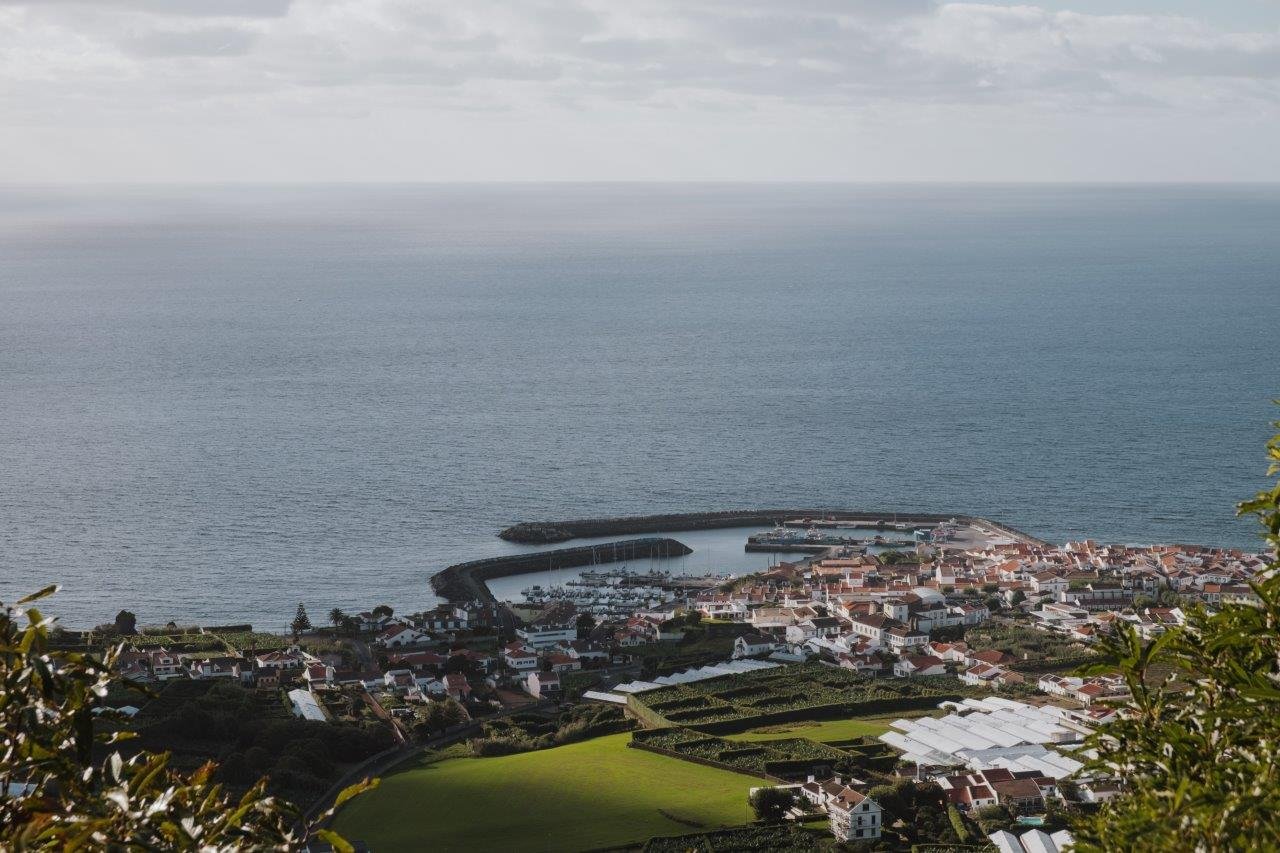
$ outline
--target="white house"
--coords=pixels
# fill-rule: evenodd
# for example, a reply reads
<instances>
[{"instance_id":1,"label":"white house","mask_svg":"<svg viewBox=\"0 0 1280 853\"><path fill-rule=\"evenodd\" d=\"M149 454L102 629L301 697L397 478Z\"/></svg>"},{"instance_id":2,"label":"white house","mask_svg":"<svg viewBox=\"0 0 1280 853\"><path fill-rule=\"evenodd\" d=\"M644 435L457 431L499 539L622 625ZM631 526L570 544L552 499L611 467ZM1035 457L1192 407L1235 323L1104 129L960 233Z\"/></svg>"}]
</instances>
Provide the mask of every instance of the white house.
<instances>
[{"instance_id":1,"label":"white house","mask_svg":"<svg viewBox=\"0 0 1280 853\"><path fill-rule=\"evenodd\" d=\"M545 698L559 694L561 687L559 674L553 673L546 673L532 672L526 678L525 683L527 692L532 696L539 698Z\"/></svg>"},{"instance_id":2,"label":"white house","mask_svg":"<svg viewBox=\"0 0 1280 853\"><path fill-rule=\"evenodd\" d=\"M502 657L505 664L518 672L527 672L538 669L538 658L536 654L525 649L508 647L502 652Z\"/></svg>"},{"instance_id":3,"label":"white house","mask_svg":"<svg viewBox=\"0 0 1280 853\"><path fill-rule=\"evenodd\" d=\"M882 822L882 809L874 800L846 786L845 788L827 800L826 805L832 833L840 841L847 842L880 838Z\"/></svg>"},{"instance_id":4,"label":"white house","mask_svg":"<svg viewBox=\"0 0 1280 853\"><path fill-rule=\"evenodd\" d=\"M909 655L903 657L894 664L894 674L900 677L943 675L947 672L945 662L936 656L930 655Z\"/></svg>"},{"instance_id":5,"label":"white house","mask_svg":"<svg viewBox=\"0 0 1280 853\"><path fill-rule=\"evenodd\" d=\"M742 658L771 653L776 648L775 640L760 634L747 634L739 636L735 639L733 657Z\"/></svg>"},{"instance_id":6,"label":"white house","mask_svg":"<svg viewBox=\"0 0 1280 853\"><path fill-rule=\"evenodd\" d=\"M386 648L397 648L421 643L430 640L429 636L406 625L392 625L382 630L375 639L375 643Z\"/></svg>"}]
</instances>

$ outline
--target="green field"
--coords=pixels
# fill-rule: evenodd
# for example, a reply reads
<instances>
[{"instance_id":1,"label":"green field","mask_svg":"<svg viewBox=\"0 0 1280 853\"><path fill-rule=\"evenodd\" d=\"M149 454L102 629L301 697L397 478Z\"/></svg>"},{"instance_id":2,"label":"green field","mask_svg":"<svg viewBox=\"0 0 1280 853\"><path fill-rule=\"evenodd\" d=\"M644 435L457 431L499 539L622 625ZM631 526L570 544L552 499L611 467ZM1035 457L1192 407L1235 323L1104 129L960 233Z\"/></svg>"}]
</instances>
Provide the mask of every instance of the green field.
<instances>
[{"instance_id":1,"label":"green field","mask_svg":"<svg viewBox=\"0 0 1280 853\"><path fill-rule=\"evenodd\" d=\"M385 777L377 789L352 801L337 817L334 827L352 841L365 841L374 853L428 849L444 851L576 851L642 841L654 835L677 835L696 830L741 824L753 819L746 798L748 789L763 784L756 778L694 764L627 747L630 734L617 734L546 750L493 758L457 758L419 766Z\"/></svg>"},{"instance_id":2,"label":"green field","mask_svg":"<svg viewBox=\"0 0 1280 853\"><path fill-rule=\"evenodd\" d=\"M805 738L820 742L836 742L867 736L875 737L889 730L889 723L896 719L933 715L937 712L917 711L908 711L892 715L844 719L814 722L803 721L764 727L738 734L724 735L725 740L744 741L763 741L796 738Z\"/></svg>"}]
</instances>

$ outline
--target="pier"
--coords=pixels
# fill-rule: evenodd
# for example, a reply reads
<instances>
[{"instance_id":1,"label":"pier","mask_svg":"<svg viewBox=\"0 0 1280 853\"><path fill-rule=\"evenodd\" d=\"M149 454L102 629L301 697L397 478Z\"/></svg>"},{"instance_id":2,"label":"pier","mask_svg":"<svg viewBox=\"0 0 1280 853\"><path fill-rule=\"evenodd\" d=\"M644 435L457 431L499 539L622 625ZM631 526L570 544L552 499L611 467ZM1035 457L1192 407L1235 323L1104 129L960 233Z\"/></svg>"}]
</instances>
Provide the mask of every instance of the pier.
<instances>
[{"instance_id":1,"label":"pier","mask_svg":"<svg viewBox=\"0 0 1280 853\"><path fill-rule=\"evenodd\" d=\"M430 581L435 593L449 601L462 602L475 600L493 603L497 600L484 581L501 577L654 557L664 558L685 556L693 552L687 545L671 538L651 537L645 538L475 560L450 566L432 576Z\"/></svg>"}]
</instances>

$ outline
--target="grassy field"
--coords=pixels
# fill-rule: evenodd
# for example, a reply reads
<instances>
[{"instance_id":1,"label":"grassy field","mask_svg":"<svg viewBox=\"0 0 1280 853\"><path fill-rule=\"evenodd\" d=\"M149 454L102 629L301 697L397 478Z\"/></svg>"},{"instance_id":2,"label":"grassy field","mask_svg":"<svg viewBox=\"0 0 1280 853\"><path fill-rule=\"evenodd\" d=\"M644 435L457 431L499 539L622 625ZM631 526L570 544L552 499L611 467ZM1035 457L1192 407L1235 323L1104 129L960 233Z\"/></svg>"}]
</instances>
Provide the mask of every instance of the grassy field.
<instances>
[{"instance_id":1,"label":"grassy field","mask_svg":"<svg viewBox=\"0 0 1280 853\"><path fill-rule=\"evenodd\" d=\"M877 736L889 730L889 723L896 719L934 715L938 712L922 711L908 711L892 715L812 722L796 722L764 727L738 734L724 735L725 740L744 741L764 741L791 738L806 738L820 742L835 742L866 736Z\"/></svg>"},{"instance_id":2,"label":"grassy field","mask_svg":"<svg viewBox=\"0 0 1280 853\"><path fill-rule=\"evenodd\" d=\"M654 835L672 835L744 823L753 818L746 801L747 789L762 784L759 779L627 748L629 734L617 734L547 750L494 758L457 758L413 767L384 778L377 789L354 800L338 816L334 827L352 841L365 841L374 853L427 849L447 851L576 851L642 841Z\"/></svg>"}]
</instances>

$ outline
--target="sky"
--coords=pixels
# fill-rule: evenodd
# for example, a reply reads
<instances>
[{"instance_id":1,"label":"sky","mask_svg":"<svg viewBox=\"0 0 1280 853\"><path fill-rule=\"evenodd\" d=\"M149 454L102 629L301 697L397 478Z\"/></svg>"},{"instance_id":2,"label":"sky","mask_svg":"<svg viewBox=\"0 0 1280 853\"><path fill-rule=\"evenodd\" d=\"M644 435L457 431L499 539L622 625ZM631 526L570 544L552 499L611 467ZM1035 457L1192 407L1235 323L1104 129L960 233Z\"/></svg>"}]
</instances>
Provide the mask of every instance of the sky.
<instances>
[{"instance_id":1,"label":"sky","mask_svg":"<svg viewBox=\"0 0 1280 853\"><path fill-rule=\"evenodd\" d=\"M937 2L933 0L447 0L0 0L0 182L735 181L1278 181L1280 173L1280 0L1055 0L1038 4Z\"/></svg>"}]
</instances>

